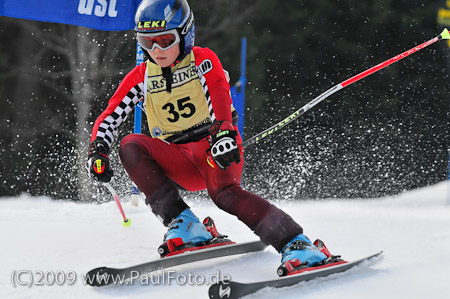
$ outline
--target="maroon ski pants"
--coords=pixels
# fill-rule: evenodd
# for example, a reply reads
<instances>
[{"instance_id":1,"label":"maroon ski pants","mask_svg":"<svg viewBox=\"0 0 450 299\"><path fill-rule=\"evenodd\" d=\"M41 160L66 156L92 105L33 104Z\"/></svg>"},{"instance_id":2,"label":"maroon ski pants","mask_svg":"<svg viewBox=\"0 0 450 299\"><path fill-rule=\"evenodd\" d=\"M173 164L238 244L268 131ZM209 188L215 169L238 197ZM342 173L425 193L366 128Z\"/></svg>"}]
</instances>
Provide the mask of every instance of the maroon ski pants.
<instances>
[{"instance_id":1,"label":"maroon ski pants","mask_svg":"<svg viewBox=\"0 0 450 299\"><path fill-rule=\"evenodd\" d=\"M146 197L146 204L150 206L154 214L158 216L166 226L184 210L188 207L181 197L174 182L189 191L207 190L210 197L219 208L237 217L259 236L262 241L280 251L286 243L299 234L303 232L302 228L288 215L276 207L260 197L244 190L240 186L243 164L243 153L241 153L241 161L238 165L234 163L228 168L222 171L219 167L212 168L207 162L207 151L210 147L206 138L199 141L183 144L175 144L141 134L130 134L123 139L120 145L119 154L122 164L130 177Z\"/></svg>"}]
</instances>

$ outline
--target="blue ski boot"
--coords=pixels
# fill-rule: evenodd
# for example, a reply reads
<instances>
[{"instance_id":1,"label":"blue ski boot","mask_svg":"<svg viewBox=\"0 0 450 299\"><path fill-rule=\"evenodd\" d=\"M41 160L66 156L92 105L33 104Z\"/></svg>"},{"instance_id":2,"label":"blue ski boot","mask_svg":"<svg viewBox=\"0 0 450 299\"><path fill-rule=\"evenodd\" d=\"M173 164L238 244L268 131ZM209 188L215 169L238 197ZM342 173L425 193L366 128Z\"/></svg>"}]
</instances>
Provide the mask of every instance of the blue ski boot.
<instances>
[{"instance_id":1,"label":"blue ski boot","mask_svg":"<svg viewBox=\"0 0 450 299\"><path fill-rule=\"evenodd\" d=\"M187 208L169 224L168 232L164 236L163 244L158 249L159 254L163 257L181 253L187 251L191 251L212 246L212 244L217 245L223 245L233 243L224 236L217 233L213 220L208 216L202 224L189 208Z\"/></svg>"},{"instance_id":2,"label":"blue ski boot","mask_svg":"<svg viewBox=\"0 0 450 299\"><path fill-rule=\"evenodd\" d=\"M280 253L282 254L282 263L276 272L280 276L284 276L296 273L300 273L302 269L320 266L330 263L334 263L339 261L337 256L335 257L330 254L322 241L318 240L313 245L309 239L304 235L300 234L286 244Z\"/></svg>"}]
</instances>

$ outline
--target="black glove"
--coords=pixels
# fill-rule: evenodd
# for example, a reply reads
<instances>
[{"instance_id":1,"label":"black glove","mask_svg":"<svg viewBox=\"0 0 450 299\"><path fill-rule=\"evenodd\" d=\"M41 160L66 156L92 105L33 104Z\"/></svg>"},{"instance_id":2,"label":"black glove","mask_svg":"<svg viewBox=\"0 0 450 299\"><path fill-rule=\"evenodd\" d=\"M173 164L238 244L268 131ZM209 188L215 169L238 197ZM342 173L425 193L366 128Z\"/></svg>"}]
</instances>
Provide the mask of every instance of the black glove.
<instances>
[{"instance_id":1,"label":"black glove","mask_svg":"<svg viewBox=\"0 0 450 299\"><path fill-rule=\"evenodd\" d=\"M213 160L217 166L223 170L227 169L233 162L240 163L241 159L240 154L240 150L237 144L236 139L237 133L232 124L226 121L215 121L212 125L210 129L211 136L210 137L210 143L211 147L210 152Z\"/></svg>"},{"instance_id":2,"label":"black glove","mask_svg":"<svg viewBox=\"0 0 450 299\"><path fill-rule=\"evenodd\" d=\"M113 176L113 172L110 168L110 164L108 156L109 152L109 148L107 144L103 141L99 140L95 140L89 145L88 154L88 159L86 165L89 175L91 175L96 179L102 182L109 182Z\"/></svg>"}]
</instances>

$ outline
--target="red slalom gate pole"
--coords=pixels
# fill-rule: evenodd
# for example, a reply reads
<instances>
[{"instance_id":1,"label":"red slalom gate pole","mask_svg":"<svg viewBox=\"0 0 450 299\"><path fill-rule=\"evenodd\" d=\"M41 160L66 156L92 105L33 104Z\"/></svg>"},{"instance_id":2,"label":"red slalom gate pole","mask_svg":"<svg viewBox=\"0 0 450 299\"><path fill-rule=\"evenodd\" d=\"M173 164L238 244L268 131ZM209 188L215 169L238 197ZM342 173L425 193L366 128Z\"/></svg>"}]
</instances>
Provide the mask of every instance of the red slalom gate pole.
<instances>
[{"instance_id":1,"label":"red slalom gate pole","mask_svg":"<svg viewBox=\"0 0 450 299\"><path fill-rule=\"evenodd\" d=\"M338 91L370 75L398 61L431 45L440 40L450 40L450 32L445 28L444 31L438 36L428 41L414 47L373 67L354 76L332 87L299 109L283 120L262 132L248 139L243 144L243 148L258 141L261 139L266 137L277 131L291 122L322 101Z\"/></svg>"}]
</instances>

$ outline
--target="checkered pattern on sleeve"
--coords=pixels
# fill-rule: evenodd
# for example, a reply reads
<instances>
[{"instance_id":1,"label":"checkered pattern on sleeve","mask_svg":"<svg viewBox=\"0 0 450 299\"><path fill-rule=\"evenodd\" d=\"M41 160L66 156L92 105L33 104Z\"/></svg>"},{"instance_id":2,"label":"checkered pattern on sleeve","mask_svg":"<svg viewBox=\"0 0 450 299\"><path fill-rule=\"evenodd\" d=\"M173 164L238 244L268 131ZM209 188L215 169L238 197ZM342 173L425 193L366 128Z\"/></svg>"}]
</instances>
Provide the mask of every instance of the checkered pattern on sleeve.
<instances>
[{"instance_id":1,"label":"checkered pattern on sleeve","mask_svg":"<svg viewBox=\"0 0 450 299\"><path fill-rule=\"evenodd\" d=\"M205 95L206 101L207 101L210 118L213 123L216 119L211 101L210 93L209 92L207 82L205 78L206 77L201 77L200 81L201 81L202 88Z\"/></svg>"},{"instance_id":2,"label":"checkered pattern on sleeve","mask_svg":"<svg viewBox=\"0 0 450 299\"><path fill-rule=\"evenodd\" d=\"M112 113L104 119L102 123L99 126L97 133L97 139L103 139L108 145L110 148L118 133L118 129L122 122L126 120L129 114L144 96L143 91L143 83L139 83L139 84L130 89L128 93L116 107Z\"/></svg>"}]
</instances>

